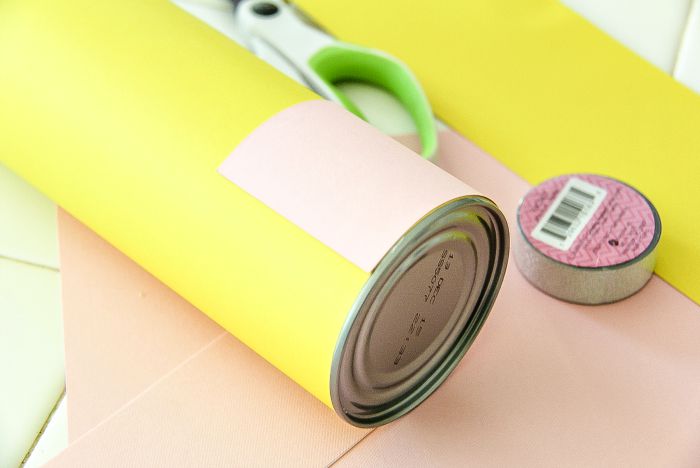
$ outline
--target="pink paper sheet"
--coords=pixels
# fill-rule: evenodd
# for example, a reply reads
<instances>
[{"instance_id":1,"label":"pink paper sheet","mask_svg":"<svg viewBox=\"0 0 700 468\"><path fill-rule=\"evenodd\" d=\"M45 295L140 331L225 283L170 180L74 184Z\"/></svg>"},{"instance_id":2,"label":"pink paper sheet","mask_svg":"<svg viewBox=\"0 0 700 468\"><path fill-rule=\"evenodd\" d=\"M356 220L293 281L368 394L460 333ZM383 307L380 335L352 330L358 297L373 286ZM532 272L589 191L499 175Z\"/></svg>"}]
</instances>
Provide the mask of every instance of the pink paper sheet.
<instances>
[{"instance_id":1,"label":"pink paper sheet","mask_svg":"<svg viewBox=\"0 0 700 468\"><path fill-rule=\"evenodd\" d=\"M157 379L180 364L223 332L220 327L124 255L64 211L59 209L58 216L64 326L66 375L69 439L74 440L136 396Z\"/></svg>"},{"instance_id":2,"label":"pink paper sheet","mask_svg":"<svg viewBox=\"0 0 700 468\"><path fill-rule=\"evenodd\" d=\"M340 465L557 466L692 466L700 458L700 308L655 276L638 295L617 304L593 307L571 305L546 296L527 284L511 264L501 293L480 337L447 383L413 413L370 434L341 458ZM287 464L301 461L311 465L326 464L349 449L367 433L341 424L332 413L228 335L216 340L136 397L139 388L173 368L174 358L150 364L163 325L172 336L163 341L160 354L172 353L178 342L177 333L188 334L187 326L167 324L169 315L153 303L134 315L150 324L140 324L117 305L126 294L166 295L152 278L152 290L143 289L145 273L125 259L110 264L121 255L64 215L60 224L63 273L75 279L65 282L69 419L96 421L131 398L131 402L80 439L54 461L54 466L117 465L127 460L136 465L185 461L201 464ZM528 189L527 184L473 145L449 131L441 134L440 166L492 197L513 220L518 198ZM131 363L106 367L102 362L124 362L116 353L126 336L135 334L143 338L130 340ZM94 343L107 343L91 352L91 358L77 356L83 327ZM82 404L72 398L77 387L84 387ZM71 264L80 257L86 265L73 271ZM126 369L148 365L149 372ZM79 286L89 279L90 293ZM98 326L126 321L129 325ZM246 400L246 405L233 404L231 400ZM109 405L97 400L107 396Z\"/></svg>"},{"instance_id":3,"label":"pink paper sheet","mask_svg":"<svg viewBox=\"0 0 700 468\"><path fill-rule=\"evenodd\" d=\"M328 464L360 440L367 432L347 425L332 411L157 280L64 211L59 210L59 223L63 289L69 433L70 441L79 440L53 462L59 466L122 466L128 461L139 466L268 466L283 460L293 466Z\"/></svg>"},{"instance_id":4,"label":"pink paper sheet","mask_svg":"<svg viewBox=\"0 0 700 468\"><path fill-rule=\"evenodd\" d=\"M283 464L287 466L324 466L330 464L368 432L343 423L334 413L228 333L224 333L146 391L143 395L87 434L52 462L50 466L141 466L194 467L269 466Z\"/></svg>"}]
</instances>

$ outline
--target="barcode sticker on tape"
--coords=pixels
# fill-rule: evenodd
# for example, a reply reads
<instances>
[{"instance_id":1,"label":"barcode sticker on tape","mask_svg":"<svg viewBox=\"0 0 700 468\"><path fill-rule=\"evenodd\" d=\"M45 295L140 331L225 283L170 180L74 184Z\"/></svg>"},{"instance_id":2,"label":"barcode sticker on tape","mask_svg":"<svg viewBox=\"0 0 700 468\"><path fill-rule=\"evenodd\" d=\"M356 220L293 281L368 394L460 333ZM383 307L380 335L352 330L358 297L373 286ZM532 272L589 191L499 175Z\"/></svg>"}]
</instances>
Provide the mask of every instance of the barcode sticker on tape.
<instances>
[{"instance_id":1,"label":"barcode sticker on tape","mask_svg":"<svg viewBox=\"0 0 700 468\"><path fill-rule=\"evenodd\" d=\"M571 178L559 193L547 210L531 234L536 239L558 249L565 251L569 249L590 220L606 196L607 190L576 178Z\"/></svg>"}]
</instances>

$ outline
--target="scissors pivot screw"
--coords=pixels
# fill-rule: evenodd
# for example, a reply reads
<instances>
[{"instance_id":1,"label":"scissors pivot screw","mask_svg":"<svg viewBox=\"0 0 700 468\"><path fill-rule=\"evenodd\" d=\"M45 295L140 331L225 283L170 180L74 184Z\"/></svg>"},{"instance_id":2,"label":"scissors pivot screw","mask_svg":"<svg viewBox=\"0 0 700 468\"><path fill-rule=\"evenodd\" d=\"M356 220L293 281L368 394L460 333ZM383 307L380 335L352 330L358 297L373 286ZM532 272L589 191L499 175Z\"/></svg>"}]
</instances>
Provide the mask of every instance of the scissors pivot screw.
<instances>
[{"instance_id":1,"label":"scissors pivot screw","mask_svg":"<svg viewBox=\"0 0 700 468\"><path fill-rule=\"evenodd\" d=\"M261 2L254 4L252 8L253 12L260 16L272 16L278 13L278 7L272 3L266 2Z\"/></svg>"}]
</instances>

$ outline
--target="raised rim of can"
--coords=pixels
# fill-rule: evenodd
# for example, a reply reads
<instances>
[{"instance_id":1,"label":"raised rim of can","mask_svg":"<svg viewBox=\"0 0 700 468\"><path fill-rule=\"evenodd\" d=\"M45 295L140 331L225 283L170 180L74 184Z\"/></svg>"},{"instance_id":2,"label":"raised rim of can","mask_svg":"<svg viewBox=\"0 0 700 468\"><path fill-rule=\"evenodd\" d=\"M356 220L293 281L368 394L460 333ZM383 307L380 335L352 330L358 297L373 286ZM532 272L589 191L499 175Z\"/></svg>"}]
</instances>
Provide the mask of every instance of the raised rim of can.
<instances>
[{"instance_id":1,"label":"raised rim of can","mask_svg":"<svg viewBox=\"0 0 700 468\"><path fill-rule=\"evenodd\" d=\"M414 409L442 384L462 358L478 334L492 307L503 280L507 265L509 249L509 234L506 220L502 213L492 201L480 195L474 195L454 199L434 209L415 224L399 239L379 263L363 287L348 316L341 330L333 356L330 377L330 388L331 400L334 408L341 418L358 427L375 427L393 421ZM340 369L350 334L368 299L385 285L387 278L407 256L406 250L414 250L419 244L417 240L421 232L425 238L430 238L430 225L450 212L471 207L479 207L490 215L493 226L482 228L493 230L487 236L489 248L489 262L487 278L483 286L483 293L458 338L441 357L438 365L427 376L424 381L411 388L406 394L388 403L386 408L374 415L360 419L344 411L339 393L340 383Z\"/></svg>"}]
</instances>

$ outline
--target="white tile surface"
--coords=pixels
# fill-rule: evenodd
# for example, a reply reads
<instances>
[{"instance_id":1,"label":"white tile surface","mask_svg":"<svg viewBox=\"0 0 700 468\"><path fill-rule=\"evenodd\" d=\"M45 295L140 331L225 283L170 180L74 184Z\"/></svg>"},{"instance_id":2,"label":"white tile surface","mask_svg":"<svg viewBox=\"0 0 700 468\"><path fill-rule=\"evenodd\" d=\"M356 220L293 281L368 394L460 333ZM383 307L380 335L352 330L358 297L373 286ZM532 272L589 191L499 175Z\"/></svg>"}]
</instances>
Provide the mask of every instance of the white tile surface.
<instances>
[{"instance_id":1,"label":"white tile surface","mask_svg":"<svg viewBox=\"0 0 700 468\"><path fill-rule=\"evenodd\" d=\"M58 250L56 234L56 213L54 203L4 166L0 164L0 257L12 258L35 264L58 268Z\"/></svg>"},{"instance_id":2,"label":"white tile surface","mask_svg":"<svg viewBox=\"0 0 700 468\"><path fill-rule=\"evenodd\" d=\"M67 419L66 398L62 397L46 426L42 435L24 465L25 468L35 468L40 467L63 450L68 444Z\"/></svg>"},{"instance_id":3,"label":"white tile surface","mask_svg":"<svg viewBox=\"0 0 700 468\"><path fill-rule=\"evenodd\" d=\"M566 5L586 18L592 23L647 60L668 73L673 71L676 56L690 6L691 0L560 0Z\"/></svg>"},{"instance_id":4,"label":"white tile surface","mask_svg":"<svg viewBox=\"0 0 700 468\"><path fill-rule=\"evenodd\" d=\"M682 41L674 73L675 78L696 92L700 94L700 0L693 0L693 4Z\"/></svg>"},{"instance_id":5,"label":"white tile surface","mask_svg":"<svg viewBox=\"0 0 700 468\"><path fill-rule=\"evenodd\" d=\"M0 467L16 467L27 453L63 390L64 384L63 339L60 306L59 276L57 272L46 268L29 265L0 258Z\"/></svg>"}]
</instances>

